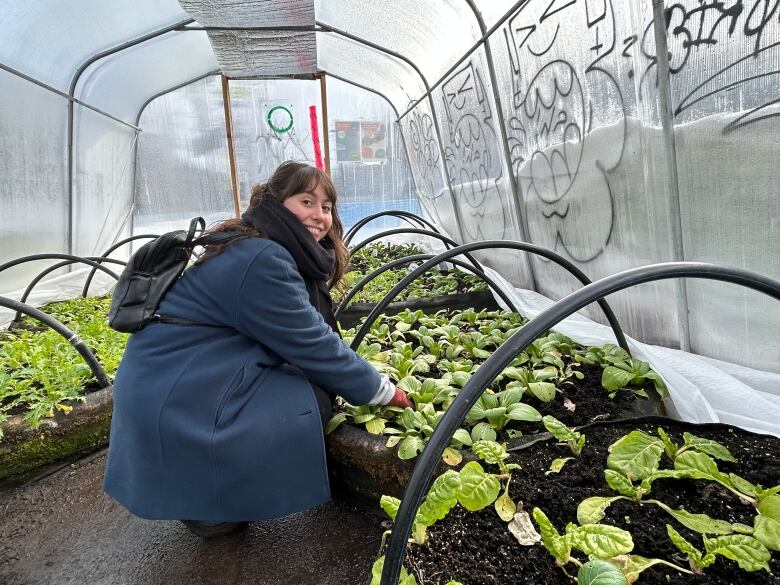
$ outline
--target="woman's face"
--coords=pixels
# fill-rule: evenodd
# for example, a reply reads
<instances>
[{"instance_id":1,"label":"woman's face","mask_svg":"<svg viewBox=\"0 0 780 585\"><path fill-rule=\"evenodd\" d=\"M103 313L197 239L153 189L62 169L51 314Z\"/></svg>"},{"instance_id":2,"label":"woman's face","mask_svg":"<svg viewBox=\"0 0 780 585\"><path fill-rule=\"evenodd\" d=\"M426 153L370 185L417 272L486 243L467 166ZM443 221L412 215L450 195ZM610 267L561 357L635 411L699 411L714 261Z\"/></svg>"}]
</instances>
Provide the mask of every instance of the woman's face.
<instances>
[{"instance_id":1,"label":"woman's face","mask_svg":"<svg viewBox=\"0 0 780 585\"><path fill-rule=\"evenodd\" d=\"M293 195L284 200L283 205L295 215L307 228L316 240L319 241L326 236L332 225L332 212L333 204L320 184L315 189Z\"/></svg>"}]
</instances>

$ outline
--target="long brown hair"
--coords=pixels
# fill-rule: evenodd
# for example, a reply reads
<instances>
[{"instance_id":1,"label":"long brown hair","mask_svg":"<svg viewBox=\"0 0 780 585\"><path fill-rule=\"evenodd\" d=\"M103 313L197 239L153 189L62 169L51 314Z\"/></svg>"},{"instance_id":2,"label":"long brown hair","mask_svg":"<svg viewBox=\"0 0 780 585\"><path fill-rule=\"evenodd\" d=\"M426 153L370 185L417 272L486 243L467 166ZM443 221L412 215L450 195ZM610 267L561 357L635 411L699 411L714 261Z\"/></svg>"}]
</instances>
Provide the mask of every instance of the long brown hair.
<instances>
[{"instance_id":1,"label":"long brown hair","mask_svg":"<svg viewBox=\"0 0 780 585\"><path fill-rule=\"evenodd\" d=\"M291 161L286 161L279 166L267 182L255 184L252 188L249 209L255 207L271 196L281 202L294 195L307 191L314 191L320 184L332 204L332 225L323 241L329 241L335 252L336 259L333 274L328 283L329 288L339 285L344 275L349 259L349 253L343 241L343 227L338 212L336 189L328 175L322 171L308 164ZM240 236L224 244L207 246L195 263L197 265L221 253L234 242L249 237L264 236L254 228L241 223L241 218L231 218L215 224L204 233L215 233L229 231L240 232Z\"/></svg>"}]
</instances>

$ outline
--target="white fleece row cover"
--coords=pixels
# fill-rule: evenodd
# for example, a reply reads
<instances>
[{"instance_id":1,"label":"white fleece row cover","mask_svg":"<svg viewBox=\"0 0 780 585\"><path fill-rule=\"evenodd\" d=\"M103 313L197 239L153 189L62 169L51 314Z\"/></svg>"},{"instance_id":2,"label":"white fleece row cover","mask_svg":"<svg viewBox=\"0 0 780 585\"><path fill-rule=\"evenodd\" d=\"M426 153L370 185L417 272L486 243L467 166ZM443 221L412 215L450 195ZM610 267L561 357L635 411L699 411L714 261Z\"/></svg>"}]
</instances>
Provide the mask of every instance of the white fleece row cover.
<instances>
[{"instance_id":1,"label":"white fleece row cover","mask_svg":"<svg viewBox=\"0 0 780 585\"><path fill-rule=\"evenodd\" d=\"M627 337L632 357L649 363L652 368L662 376L669 390L669 397L665 402L668 414L682 420L699 423L718 422L730 424L750 431L780 436L780 375L746 367L670 348L642 343ZM576 313L552 328L584 345L595 346L616 342L612 329ZM521 314L532 319L554 304L554 301L536 292L514 287L496 271L485 267L485 273L505 291ZM496 296L497 302L506 309L505 304Z\"/></svg>"}]
</instances>

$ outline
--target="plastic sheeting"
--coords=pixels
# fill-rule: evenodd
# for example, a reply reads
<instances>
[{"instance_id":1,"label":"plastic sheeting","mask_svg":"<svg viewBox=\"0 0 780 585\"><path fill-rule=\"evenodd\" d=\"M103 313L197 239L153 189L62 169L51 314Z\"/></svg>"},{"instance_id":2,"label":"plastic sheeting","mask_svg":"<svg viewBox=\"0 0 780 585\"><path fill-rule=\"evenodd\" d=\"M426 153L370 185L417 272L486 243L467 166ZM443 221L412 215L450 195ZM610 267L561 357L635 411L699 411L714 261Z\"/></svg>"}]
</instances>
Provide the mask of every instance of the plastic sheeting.
<instances>
[{"instance_id":1,"label":"plastic sheeting","mask_svg":"<svg viewBox=\"0 0 780 585\"><path fill-rule=\"evenodd\" d=\"M159 98L147 108L142 119L143 132L139 138L134 223L133 233L161 232L182 228L182 219L202 214L210 222L234 214L227 162L228 158L221 85L218 76L212 76ZM399 131L393 121L395 116L388 104L379 96L334 79L328 79L331 161L331 173L339 195L339 207L342 221L347 229L360 218L384 209L419 211ZM285 160L315 161L309 115L310 105L316 108L322 137L322 121L319 82L298 80L254 81L230 82L236 153L242 208L247 204L251 186L269 177L278 165ZM336 120L369 121L383 124L386 132L387 157L373 164L338 162ZM266 120L270 110L277 106L285 107L293 126L286 132L275 132ZM399 219L383 219L372 225L388 227L401 224Z\"/></svg>"},{"instance_id":2,"label":"plastic sheeting","mask_svg":"<svg viewBox=\"0 0 780 585\"><path fill-rule=\"evenodd\" d=\"M395 51L415 62L429 83L433 84L481 35L474 15L465 0L426 0L422 2L415 0L383 0L368 2L357 0L315 0L315 9L317 20L336 27ZM412 95L413 99L418 98L421 93Z\"/></svg>"},{"instance_id":3,"label":"plastic sheeting","mask_svg":"<svg viewBox=\"0 0 780 585\"><path fill-rule=\"evenodd\" d=\"M670 395L666 402L668 413L684 420L694 422L719 422L735 425L754 432L780 435L780 374L756 370L682 351L660 346L642 343L627 337L633 357L647 362L666 382ZM580 314L575 314L552 328L582 344L600 346L606 343L617 343L610 327L597 323ZM497 282L515 304L519 312L531 320L555 302L536 292L514 287L494 270L486 269L486 273ZM497 296L496 301L506 308Z\"/></svg>"},{"instance_id":4,"label":"plastic sheeting","mask_svg":"<svg viewBox=\"0 0 780 585\"><path fill-rule=\"evenodd\" d=\"M4 97L0 102L0 160L3 179L0 183L0 263L30 254L67 249L69 201L67 195L67 170L65 157L67 140L66 100L41 88L4 71L0 71L0 91ZM35 274L34 269L26 264L0 273L0 294L26 285Z\"/></svg>"},{"instance_id":5,"label":"plastic sheeting","mask_svg":"<svg viewBox=\"0 0 780 585\"><path fill-rule=\"evenodd\" d=\"M478 207L473 193L486 193L504 155L501 132L480 132L473 115L489 128L504 129L510 167L517 183L514 193L498 192L511 235L563 254L593 280L632 267L673 260L705 261L746 268L780 280L780 201L776 194L780 124L776 82L780 71L778 7L756 0L729 10L721 3L703 4L695 0L667 1L668 27L655 23L651 0L623 3L612 0L530 0L518 6L489 38L495 76L491 74L481 49L471 54L451 77L481 81L486 99L477 106L468 103L480 94L464 83L435 87L431 101L441 124L441 147L420 148L416 120L431 117L430 106L425 100L402 120L418 188L449 233L470 241L483 224L494 231L500 224L487 195ZM760 369L780 372L780 315L775 302L753 293L711 283L668 281L617 293L610 303L627 331L646 342L684 349ZM572 278L545 260L533 257L527 270L520 269L523 255L494 257L491 264L516 285L534 289L548 297L560 298L579 285ZM470 115L467 133L447 131L448 99ZM512 3L479 1L489 28ZM454 199L434 181L441 165L436 156L444 158L445 182L453 187ZM670 60L656 60L657 33ZM591 307L583 312L598 321L603 318ZM428 139L436 140L436 128L429 124Z\"/></svg>"}]
</instances>

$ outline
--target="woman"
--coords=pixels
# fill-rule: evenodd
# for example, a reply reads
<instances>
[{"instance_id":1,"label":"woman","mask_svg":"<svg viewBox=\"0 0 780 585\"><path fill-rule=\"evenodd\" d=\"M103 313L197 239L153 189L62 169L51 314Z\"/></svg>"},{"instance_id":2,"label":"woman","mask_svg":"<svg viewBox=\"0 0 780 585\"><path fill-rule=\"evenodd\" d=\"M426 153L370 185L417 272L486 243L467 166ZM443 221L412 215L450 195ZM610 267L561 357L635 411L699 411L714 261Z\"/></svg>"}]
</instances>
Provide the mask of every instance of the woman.
<instances>
[{"instance_id":1,"label":"woman","mask_svg":"<svg viewBox=\"0 0 780 585\"><path fill-rule=\"evenodd\" d=\"M330 400L317 401L312 383L353 403L411 406L404 393L346 346L338 336L328 290L342 279L348 259L336 206L336 191L328 176L313 167L289 161L281 165L267 183L254 186L249 208L240 219L225 220L210 231L233 231L237 237L224 244L208 247L194 267L186 271L161 302L159 314L203 324L188 326L154 322L130 338L114 383L114 409L104 490L137 516L152 519L181 519L200 536L224 534L246 522L286 515L326 502L330 497L320 410L328 410Z\"/></svg>"}]
</instances>

